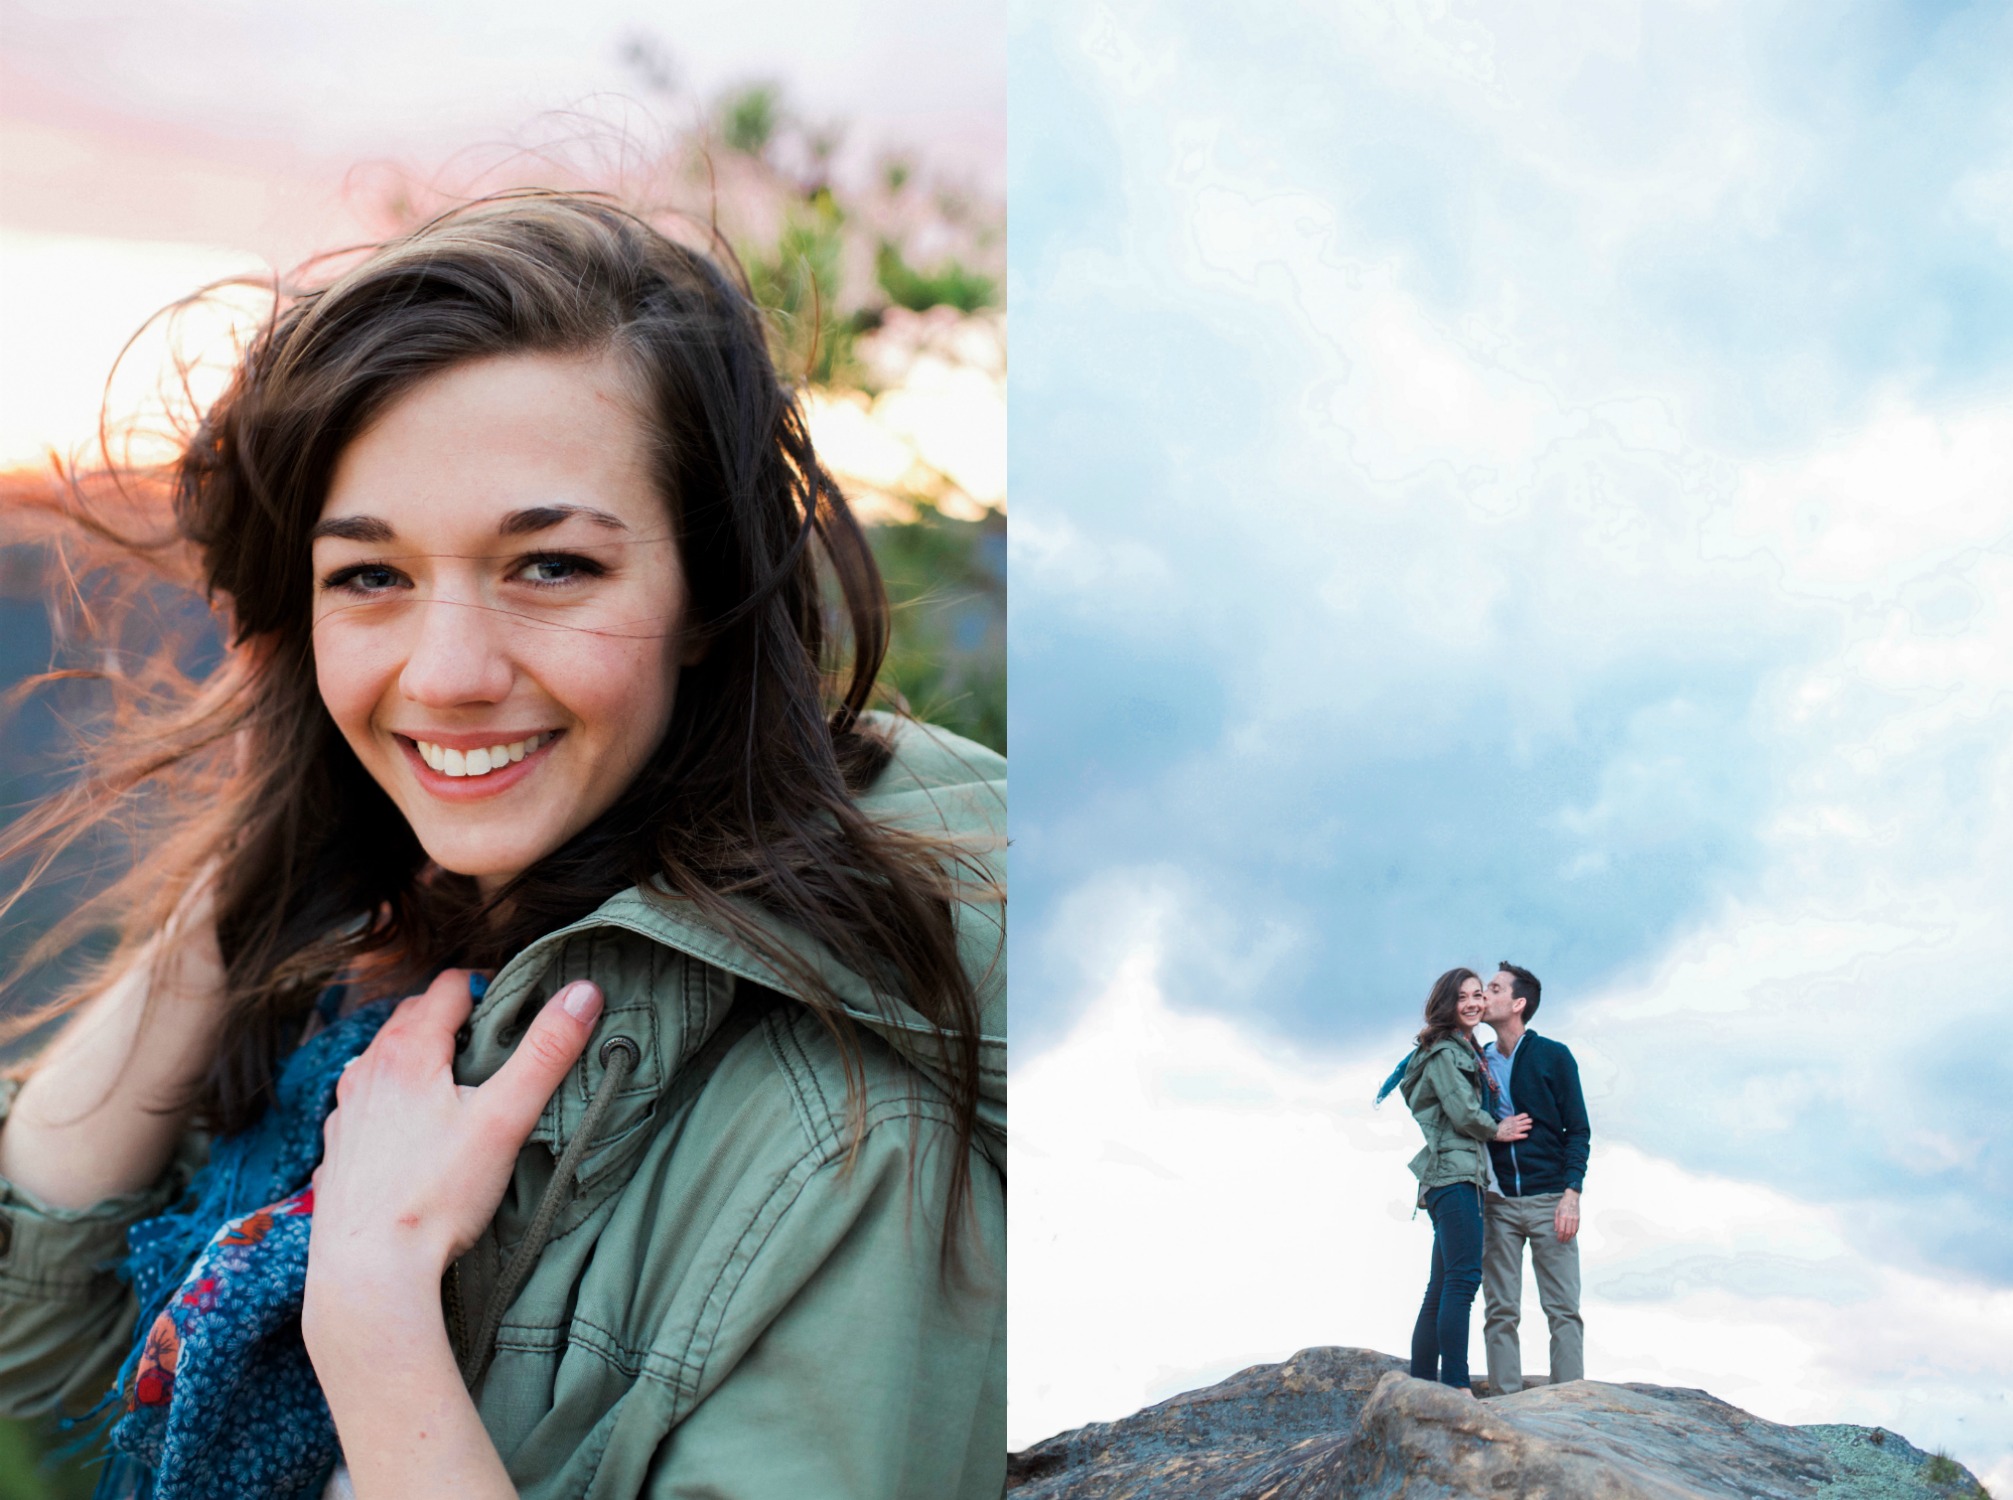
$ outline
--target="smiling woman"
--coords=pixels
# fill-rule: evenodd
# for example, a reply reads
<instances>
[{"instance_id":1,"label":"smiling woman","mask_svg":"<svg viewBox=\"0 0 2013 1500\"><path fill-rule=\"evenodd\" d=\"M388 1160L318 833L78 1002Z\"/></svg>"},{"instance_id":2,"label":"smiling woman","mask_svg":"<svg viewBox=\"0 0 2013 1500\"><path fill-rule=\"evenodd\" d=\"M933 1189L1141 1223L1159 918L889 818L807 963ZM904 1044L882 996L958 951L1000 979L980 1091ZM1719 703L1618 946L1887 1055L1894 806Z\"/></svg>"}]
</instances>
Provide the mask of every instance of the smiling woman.
<instances>
[{"instance_id":1,"label":"smiling woman","mask_svg":"<svg viewBox=\"0 0 2013 1500\"><path fill-rule=\"evenodd\" d=\"M868 708L887 637L887 605L867 546L770 364L760 315L725 267L599 199L536 194L463 208L282 299L169 474L79 475L37 502L123 557L197 582L224 616L230 646L200 681L159 670L111 682L119 710L84 779L8 831L0 858L56 848L148 797L174 811L133 872L56 934L56 945L111 923L119 950L63 1003L80 1010L23 1076L0 1085L0 1411L107 1414L117 1488L149 1496L358 1494L996 1497L1004 1468L1004 923L999 850L1005 763L974 744Z\"/></svg>"},{"instance_id":2,"label":"smiling woman","mask_svg":"<svg viewBox=\"0 0 2013 1500\"><path fill-rule=\"evenodd\" d=\"M323 702L350 747L438 860L484 884L509 878L592 823L634 778L668 727L679 670L698 661L704 636L687 628L687 589L674 535L653 475L645 396L612 355L509 354L460 365L423 383L343 451L312 538L316 672Z\"/></svg>"}]
</instances>

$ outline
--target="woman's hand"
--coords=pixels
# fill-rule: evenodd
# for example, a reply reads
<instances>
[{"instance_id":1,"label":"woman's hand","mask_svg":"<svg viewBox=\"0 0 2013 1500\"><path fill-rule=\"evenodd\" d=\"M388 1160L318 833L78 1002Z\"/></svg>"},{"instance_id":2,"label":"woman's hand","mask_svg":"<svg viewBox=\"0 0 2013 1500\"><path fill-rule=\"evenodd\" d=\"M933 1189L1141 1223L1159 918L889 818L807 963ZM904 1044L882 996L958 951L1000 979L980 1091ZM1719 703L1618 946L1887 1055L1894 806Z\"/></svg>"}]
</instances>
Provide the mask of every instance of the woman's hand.
<instances>
[{"instance_id":1,"label":"woman's hand","mask_svg":"<svg viewBox=\"0 0 2013 1500\"><path fill-rule=\"evenodd\" d=\"M472 1245L494 1215L521 1150L549 1098L584 1049L603 1002L598 988L581 980L548 1000L504 1067L479 1088L458 1086L453 1077L454 1035L472 1010L468 970L449 970L419 996L405 1000L337 1084L337 1107L325 1123L325 1157L314 1178L315 1199L302 1318L303 1338L332 1413L359 1500L398 1495L510 1496L515 1493L457 1369L441 1310L440 1279L447 1265Z\"/></svg>"},{"instance_id":2,"label":"woman's hand","mask_svg":"<svg viewBox=\"0 0 2013 1500\"><path fill-rule=\"evenodd\" d=\"M1501 1120L1492 1139L1505 1143L1519 1141L1529 1135L1533 1124L1527 1113L1520 1113Z\"/></svg>"},{"instance_id":3,"label":"woman's hand","mask_svg":"<svg viewBox=\"0 0 2013 1500\"><path fill-rule=\"evenodd\" d=\"M418 1279L432 1296L447 1265L471 1247L496 1212L520 1151L547 1102L586 1045L602 1005L599 989L585 980L565 987L547 1002L503 1068L478 1088L457 1085L453 1078L454 1036L473 1008L469 971L448 969L425 992L401 1002L366 1050L345 1069L336 1089L337 1107L324 1123L325 1156L314 1177L315 1205L310 1245L308 1296L351 1288L374 1296L388 1277Z\"/></svg>"}]
</instances>

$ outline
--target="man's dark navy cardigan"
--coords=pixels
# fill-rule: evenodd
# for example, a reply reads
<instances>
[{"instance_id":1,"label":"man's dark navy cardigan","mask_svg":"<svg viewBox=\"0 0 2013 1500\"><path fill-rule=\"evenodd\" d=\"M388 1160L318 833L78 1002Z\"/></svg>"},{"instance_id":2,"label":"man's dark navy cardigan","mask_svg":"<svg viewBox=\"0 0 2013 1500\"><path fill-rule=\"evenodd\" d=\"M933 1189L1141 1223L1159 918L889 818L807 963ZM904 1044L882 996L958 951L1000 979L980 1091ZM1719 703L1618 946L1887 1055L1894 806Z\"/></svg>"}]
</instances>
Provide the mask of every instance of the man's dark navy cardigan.
<instances>
[{"instance_id":1,"label":"man's dark navy cardigan","mask_svg":"<svg viewBox=\"0 0 2013 1500\"><path fill-rule=\"evenodd\" d=\"M1590 1128L1575 1060L1566 1046L1527 1029L1511 1056L1509 1095L1515 1112L1528 1114L1533 1124L1529 1136L1513 1143L1490 1142L1490 1150L1501 1191L1509 1197L1529 1196L1581 1189L1589 1154Z\"/></svg>"}]
</instances>

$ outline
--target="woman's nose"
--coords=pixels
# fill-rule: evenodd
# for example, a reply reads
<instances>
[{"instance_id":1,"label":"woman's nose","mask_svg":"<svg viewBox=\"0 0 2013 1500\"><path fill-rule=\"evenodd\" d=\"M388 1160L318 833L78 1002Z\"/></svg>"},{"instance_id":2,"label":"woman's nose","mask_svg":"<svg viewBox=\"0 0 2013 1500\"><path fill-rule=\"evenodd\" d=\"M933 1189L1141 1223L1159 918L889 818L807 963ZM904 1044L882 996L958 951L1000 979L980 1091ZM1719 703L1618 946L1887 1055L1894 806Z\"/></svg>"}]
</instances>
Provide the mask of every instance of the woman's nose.
<instances>
[{"instance_id":1,"label":"woman's nose","mask_svg":"<svg viewBox=\"0 0 2013 1500\"><path fill-rule=\"evenodd\" d=\"M507 622L492 608L471 597L460 594L430 598L417 606L420 620L400 676L400 688L408 699L434 708L501 701L509 692L514 674L506 648Z\"/></svg>"}]
</instances>

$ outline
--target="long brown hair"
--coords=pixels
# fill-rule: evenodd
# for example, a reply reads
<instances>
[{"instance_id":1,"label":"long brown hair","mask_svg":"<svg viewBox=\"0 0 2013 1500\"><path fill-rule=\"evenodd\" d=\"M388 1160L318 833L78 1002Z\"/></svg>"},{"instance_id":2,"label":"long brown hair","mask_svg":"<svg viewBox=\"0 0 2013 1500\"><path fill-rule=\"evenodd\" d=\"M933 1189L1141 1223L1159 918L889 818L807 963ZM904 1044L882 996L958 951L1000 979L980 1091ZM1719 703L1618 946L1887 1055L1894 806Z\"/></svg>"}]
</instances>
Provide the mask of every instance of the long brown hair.
<instances>
[{"instance_id":1,"label":"long brown hair","mask_svg":"<svg viewBox=\"0 0 2013 1500\"><path fill-rule=\"evenodd\" d=\"M1479 975L1469 968L1456 968L1445 972L1435 981L1425 1002L1424 1015L1425 1025L1417 1035L1416 1046L1423 1049L1447 1037L1460 1035L1462 1030L1456 1013L1462 987L1469 979L1479 980Z\"/></svg>"},{"instance_id":2,"label":"long brown hair","mask_svg":"<svg viewBox=\"0 0 2013 1500\"><path fill-rule=\"evenodd\" d=\"M775 921L809 935L881 993L907 1001L939 1031L960 1132L951 1185L952 1223L965 1202L978 1095L979 1000L958 955L952 906L985 880L973 852L875 824L854 799L889 760L888 742L863 722L890 634L887 598L864 533L814 453L801 410L773 368L761 315L724 246L702 254L596 195L522 193L452 210L319 283L285 292L168 470L71 473L37 501L111 544L115 564L195 583L221 614L229 645L212 671L184 676L165 646L140 671L113 675L114 714L80 778L0 838L0 860L35 854L30 880L56 851L140 805L156 818L131 871L44 939L45 954L109 923L122 939L106 969L131 962L199 878L213 878L229 1008L220 1046L191 1103L204 1123L225 1132L247 1125L268 1097L275 1066L324 985L361 970L417 983L449 964L489 967L632 885L687 900L770 962L838 1038L859 1117L858 1039L831 987L773 934ZM625 361L647 391L660 487L676 530L704 660L681 670L676 709L662 744L610 811L485 901L472 880L439 870L338 732L315 688L308 539L343 448L417 382L462 362L501 354L606 352ZM108 522L104 496L126 505L125 525ZM129 524L155 499L155 532ZM87 983L32 1020L81 999Z\"/></svg>"}]
</instances>

